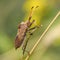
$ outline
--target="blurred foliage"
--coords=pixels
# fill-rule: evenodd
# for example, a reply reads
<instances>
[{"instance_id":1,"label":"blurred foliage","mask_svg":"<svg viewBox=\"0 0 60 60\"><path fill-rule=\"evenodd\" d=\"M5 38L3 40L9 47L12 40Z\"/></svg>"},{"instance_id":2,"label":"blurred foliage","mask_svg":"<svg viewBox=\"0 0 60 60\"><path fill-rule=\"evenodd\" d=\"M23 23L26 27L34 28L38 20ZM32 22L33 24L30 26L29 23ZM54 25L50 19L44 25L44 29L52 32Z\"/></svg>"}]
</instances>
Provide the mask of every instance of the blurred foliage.
<instances>
[{"instance_id":1,"label":"blurred foliage","mask_svg":"<svg viewBox=\"0 0 60 60\"><path fill-rule=\"evenodd\" d=\"M28 19L31 7L34 6L39 6L39 8L37 8L34 12L33 17L32 15L32 19L31 22L34 18L35 20L35 24L34 22L33 26L42 24L43 26L43 27L38 29L34 32L33 37L32 35L28 43L27 50L30 51L33 46L39 38L43 32L49 24L54 17L58 12L59 10L60 12L60 0L0 0L0 60L10 60L8 59L13 60L20 60L20 57L22 57L22 50L21 48L17 50L13 49L14 47L14 42L17 31L18 24L22 22L23 21L29 20ZM40 52L44 50L45 50L45 47L43 43L41 42L33 53L29 60L38 60L36 59L41 60L39 59L44 60L60 60L60 36L58 33L58 35L54 40L54 41L48 48L44 54L42 53L44 52ZM51 30L54 31L54 28L56 27L55 31L57 28L58 29L56 26L60 24L60 17L58 17L54 24L52 26L49 30L49 31L52 37L53 33L52 35ZM48 33L42 40L43 41L45 40L46 36L50 38ZM24 55L24 60L25 58L25 56L28 54ZM42 57L40 54L43 54ZM60 32L59 30L56 31ZM54 34L55 36L56 32Z\"/></svg>"}]
</instances>

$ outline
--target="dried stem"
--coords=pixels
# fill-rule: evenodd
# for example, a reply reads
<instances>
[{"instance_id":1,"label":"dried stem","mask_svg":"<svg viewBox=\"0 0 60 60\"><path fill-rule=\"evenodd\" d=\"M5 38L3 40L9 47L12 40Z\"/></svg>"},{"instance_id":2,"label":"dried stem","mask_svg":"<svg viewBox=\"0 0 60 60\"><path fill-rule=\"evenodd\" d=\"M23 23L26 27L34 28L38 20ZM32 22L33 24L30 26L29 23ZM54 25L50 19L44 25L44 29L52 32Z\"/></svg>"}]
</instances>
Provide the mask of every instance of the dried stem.
<instances>
[{"instance_id":1,"label":"dried stem","mask_svg":"<svg viewBox=\"0 0 60 60\"><path fill-rule=\"evenodd\" d=\"M42 38L46 33L54 22L60 14L60 11L59 11L52 21L50 23L46 29L42 34L38 40L33 47L29 53L30 55L27 55L26 59L24 60L28 60L30 56L31 55L37 46L41 40Z\"/></svg>"}]
</instances>

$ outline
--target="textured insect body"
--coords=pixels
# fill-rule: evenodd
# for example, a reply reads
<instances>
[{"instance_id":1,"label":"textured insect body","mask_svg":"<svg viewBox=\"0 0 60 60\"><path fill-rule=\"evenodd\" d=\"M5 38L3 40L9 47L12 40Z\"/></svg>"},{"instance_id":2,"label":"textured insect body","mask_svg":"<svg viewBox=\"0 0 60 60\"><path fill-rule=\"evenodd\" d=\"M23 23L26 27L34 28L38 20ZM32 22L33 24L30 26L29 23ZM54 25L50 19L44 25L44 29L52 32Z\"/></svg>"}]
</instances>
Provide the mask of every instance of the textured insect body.
<instances>
[{"instance_id":1,"label":"textured insect body","mask_svg":"<svg viewBox=\"0 0 60 60\"><path fill-rule=\"evenodd\" d=\"M21 22L21 24L19 24L17 33L15 41L15 47L16 49L19 48L22 44L26 36L26 34L29 30L30 26L34 23L35 20L34 19L31 23L30 21L32 17L33 9L35 7L32 7L31 10L28 20L25 22ZM24 49L25 49L25 48L24 47Z\"/></svg>"},{"instance_id":2,"label":"textured insect body","mask_svg":"<svg viewBox=\"0 0 60 60\"><path fill-rule=\"evenodd\" d=\"M15 47L16 49L20 47L23 42L23 41L25 37L29 27L31 26L34 21L34 19L32 23L30 21L24 22L23 22L18 26L18 30L17 35L15 41Z\"/></svg>"}]
</instances>

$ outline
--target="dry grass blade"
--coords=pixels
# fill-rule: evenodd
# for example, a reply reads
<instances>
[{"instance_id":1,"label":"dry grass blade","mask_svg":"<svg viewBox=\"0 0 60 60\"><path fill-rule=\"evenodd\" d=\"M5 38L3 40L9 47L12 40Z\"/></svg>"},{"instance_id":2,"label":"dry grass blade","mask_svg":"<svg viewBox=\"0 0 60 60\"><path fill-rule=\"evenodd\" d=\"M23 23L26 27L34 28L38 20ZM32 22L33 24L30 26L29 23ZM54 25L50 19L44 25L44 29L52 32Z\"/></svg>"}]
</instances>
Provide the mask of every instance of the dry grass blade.
<instances>
[{"instance_id":1,"label":"dry grass blade","mask_svg":"<svg viewBox=\"0 0 60 60\"><path fill-rule=\"evenodd\" d=\"M54 22L60 14L60 10L50 23L46 29L42 34L38 40L33 47L29 53L30 55L27 55L26 59L24 60L28 60L30 56L31 55L37 46L41 40L42 38L49 29Z\"/></svg>"}]
</instances>

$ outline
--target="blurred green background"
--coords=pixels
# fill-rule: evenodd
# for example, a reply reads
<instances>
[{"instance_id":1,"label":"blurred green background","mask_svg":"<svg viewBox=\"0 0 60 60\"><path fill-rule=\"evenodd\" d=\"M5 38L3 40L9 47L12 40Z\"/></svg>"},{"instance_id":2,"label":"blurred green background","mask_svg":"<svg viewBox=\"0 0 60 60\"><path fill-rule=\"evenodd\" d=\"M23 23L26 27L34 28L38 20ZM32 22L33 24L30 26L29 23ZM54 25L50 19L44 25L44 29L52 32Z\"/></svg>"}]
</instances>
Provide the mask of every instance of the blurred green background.
<instances>
[{"instance_id":1,"label":"blurred green background","mask_svg":"<svg viewBox=\"0 0 60 60\"><path fill-rule=\"evenodd\" d=\"M18 24L22 22L22 21L26 21L28 18L29 13L32 6L39 6L39 8L35 10L33 15L32 20L35 19L35 23L32 25L34 26L42 24L43 26L35 31L33 35L30 39L28 43L27 50L30 51L33 46L39 38L43 32L55 16L60 10L60 0L0 0L0 60L22 60L20 59L24 60L26 56L26 54L23 59L22 57L22 49L20 48L17 50L14 49L14 42L17 31ZM29 60L37 60L35 59L40 60L40 59L43 60L60 60L60 16L59 16L49 30L46 34L42 39L41 43L39 43L36 49L32 55ZM54 39L52 38L53 36L54 38ZM46 46L44 45L45 43L46 45ZM48 49L47 47L48 45ZM42 54L39 54L40 53Z\"/></svg>"}]
</instances>

